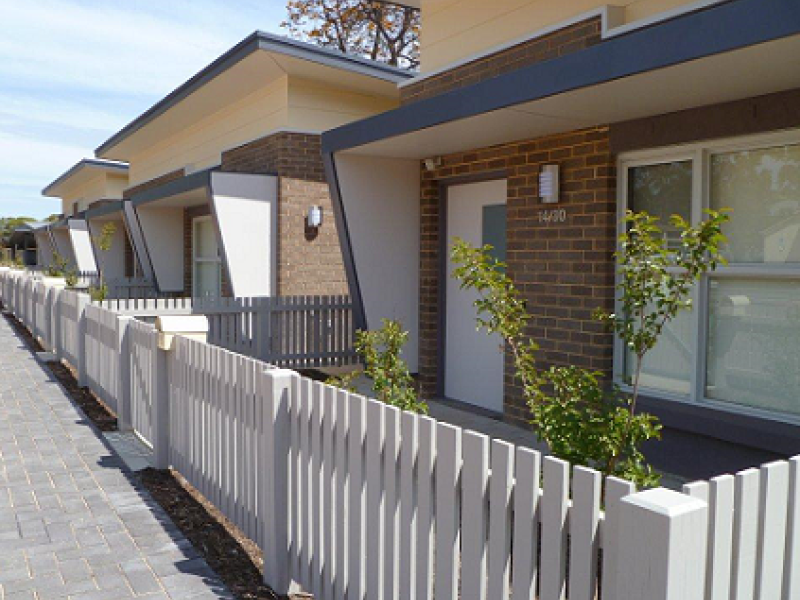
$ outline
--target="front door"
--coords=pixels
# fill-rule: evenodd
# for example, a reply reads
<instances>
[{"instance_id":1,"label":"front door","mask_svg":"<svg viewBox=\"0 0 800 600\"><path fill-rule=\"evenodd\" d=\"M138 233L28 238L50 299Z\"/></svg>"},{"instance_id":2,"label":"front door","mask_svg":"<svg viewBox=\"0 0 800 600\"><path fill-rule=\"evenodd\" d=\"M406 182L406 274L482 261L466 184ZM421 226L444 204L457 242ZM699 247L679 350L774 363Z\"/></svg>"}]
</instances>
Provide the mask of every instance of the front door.
<instances>
[{"instance_id":1,"label":"front door","mask_svg":"<svg viewBox=\"0 0 800 600\"><path fill-rule=\"evenodd\" d=\"M497 335L489 336L485 330L476 330L477 313L473 303L478 297L476 292L460 289L459 282L452 277L454 266L448 257L445 312L446 316L444 389L446 397L498 412L503 410L503 370L504 356L502 339ZM476 246L491 244L496 257L505 262L507 181L503 179L485 182L450 186L447 195L447 230L448 252L454 238L459 237Z\"/></svg>"}]
</instances>

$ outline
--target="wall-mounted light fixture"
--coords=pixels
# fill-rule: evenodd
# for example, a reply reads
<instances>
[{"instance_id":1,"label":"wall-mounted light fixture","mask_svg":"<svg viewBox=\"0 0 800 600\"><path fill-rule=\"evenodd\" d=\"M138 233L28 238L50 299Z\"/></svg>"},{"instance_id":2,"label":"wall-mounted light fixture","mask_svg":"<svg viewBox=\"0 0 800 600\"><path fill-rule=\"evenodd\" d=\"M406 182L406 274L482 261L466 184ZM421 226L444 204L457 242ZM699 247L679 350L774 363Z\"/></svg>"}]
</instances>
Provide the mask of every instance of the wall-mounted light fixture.
<instances>
[{"instance_id":1,"label":"wall-mounted light fixture","mask_svg":"<svg viewBox=\"0 0 800 600\"><path fill-rule=\"evenodd\" d=\"M318 228L322 225L323 219L323 211L321 206L313 205L309 208L306 220L308 228Z\"/></svg>"},{"instance_id":2,"label":"wall-mounted light fixture","mask_svg":"<svg viewBox=\"0 0 800 600\"><path fill-rule=\"evenodd\" d=\"M442 162L441 156L435 156L437 157L432 157L424 159L424 163L426 171L432 171L441 166Z\"/></svg>"},{"instance_id":3,"label":"wall-mounted light fixture","mask_svg":"<svg viewBox=\"0 0 800 600\"><path fill-rule=\"evenodd\" d=\"M558 203L559 199L559 188L560 182L559 169L559 165L544 165L539 175L539 194L542 203Z\"/></svg>"}]
</instances>

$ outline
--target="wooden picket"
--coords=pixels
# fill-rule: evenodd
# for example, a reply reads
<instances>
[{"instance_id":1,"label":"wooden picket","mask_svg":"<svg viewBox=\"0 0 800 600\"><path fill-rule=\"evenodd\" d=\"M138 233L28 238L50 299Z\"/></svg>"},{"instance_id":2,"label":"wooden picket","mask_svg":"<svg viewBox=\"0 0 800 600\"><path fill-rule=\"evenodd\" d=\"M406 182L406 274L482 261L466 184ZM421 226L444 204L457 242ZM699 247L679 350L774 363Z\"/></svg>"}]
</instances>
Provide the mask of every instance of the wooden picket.
<instances>
[{"instance_id":1,"label":"wooden picket","mask_svg":"<svg viewBox=\"0 0 800 600\"><path fill-rule=\"evenodd\" d=\"M90 304L84 309L85 327L85 365L88 385L101 400L115 413L119 413L121 362L122 358L120 354L120 334L118 316L114 313Z\"/></svg>"},{"instance_id":2,"label":"wooden picket","mask_svg":"<svg viewBox=\"0 0 800 600\"><path fill-rule=\"evenodd\" d=\"M156 392L155 388L157 384L155 366L158 334L153 326L140 321L133 320L127 325L128 345L128 355L130 375L131 426L146 443L152 444L153 434L153 401Z\"/></svg>"}]
</instances>

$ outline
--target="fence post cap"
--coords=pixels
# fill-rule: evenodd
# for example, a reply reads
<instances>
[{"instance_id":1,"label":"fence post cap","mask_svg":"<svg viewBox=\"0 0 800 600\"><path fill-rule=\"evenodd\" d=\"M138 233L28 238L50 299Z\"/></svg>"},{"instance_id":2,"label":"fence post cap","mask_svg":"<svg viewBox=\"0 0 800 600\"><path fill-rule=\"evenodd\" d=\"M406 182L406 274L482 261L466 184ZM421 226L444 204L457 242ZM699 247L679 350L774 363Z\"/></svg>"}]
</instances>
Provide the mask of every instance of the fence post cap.
<instances>
[{"instance_id":1,"label":"fence post cap","mask_svg":"<svg viewBox=\"0 0 800 600\"><path fill-rule=\"evenodd\" d=\"M43 283L49 286L63 288L67 285L65 277L55 277L43 276L41 280Z\"/></svg>"},{"instance_id":2,"label":"fence post cap","mask_svg":"<svg viewBox=\"0 0 800 600\"><path fill-rule=\"evenodd\" d=\"M701 509L707 508L707 503L701 499L693 497L665 488L655 488L626 496L620 502L645 509L651 512L669 517L675 517Z\"/></svg>"},{"instance_id":3,"label":"fence post cap","mask_svg":"<svg viewBox=\"0 0 800 600\"><path fill-rule=\"evenodd\" d=\"M203 315L171 315L157 317L155 323L155 328L158 332L158 344L161 349L166 350L170 350L172 346L172 342L175 335L179 335L200 341L206 342L209 329L208 318Z\"/></svg>"},{"instance_id":4,"label":"fence post cap","mask_svg":"<svg viewBox=\"0 0 800 600\"><path fill-rule=\"evenodd\" d=\"M290 369L280 368L274 367L276 368L266 368L262 372L274 381L279 381L282 379L291 379L293 376L298 375L296 371Z\"/></svg>"}]
</instances>

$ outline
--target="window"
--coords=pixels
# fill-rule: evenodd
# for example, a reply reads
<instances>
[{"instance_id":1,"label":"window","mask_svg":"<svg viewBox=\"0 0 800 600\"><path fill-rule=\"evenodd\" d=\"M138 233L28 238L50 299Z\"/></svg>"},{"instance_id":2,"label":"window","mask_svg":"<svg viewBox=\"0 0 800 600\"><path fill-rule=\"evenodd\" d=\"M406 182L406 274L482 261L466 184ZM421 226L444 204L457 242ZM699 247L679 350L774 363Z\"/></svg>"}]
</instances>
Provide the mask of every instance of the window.
<instances>
[{"instance_id":1,"label":"window","mask_svg":"<svg viewBox=\"0 0 800 600\"><path fill-rule=\"evenodd\" d=\"M218 245L213 223L210 215L193 219L193 266L192 293L194 297L219 297L221 293L221 264Z\"/></svg>"},{"instance_id":2,"label":"window","mask_svg":"<svg viewBox=\"0 0 800 600\"><path fill-rule=\"evenodd\" d=\"M626 156L621 159L621 209L644 210L660 218L669 242L679 242L673 229L664 226L673 213L697 223L706 207L732 209L731 220L724 230L729 239L724 251L729 263L703 279L693 292L694 311L684 313L670 325L642 366L642 385L655 395L781 414L787 417L800 416L800 132L715 143ZM624 383L630 381L636 361L618 342L615 364L617 376Z\"/></svg>"}]
</instances>

